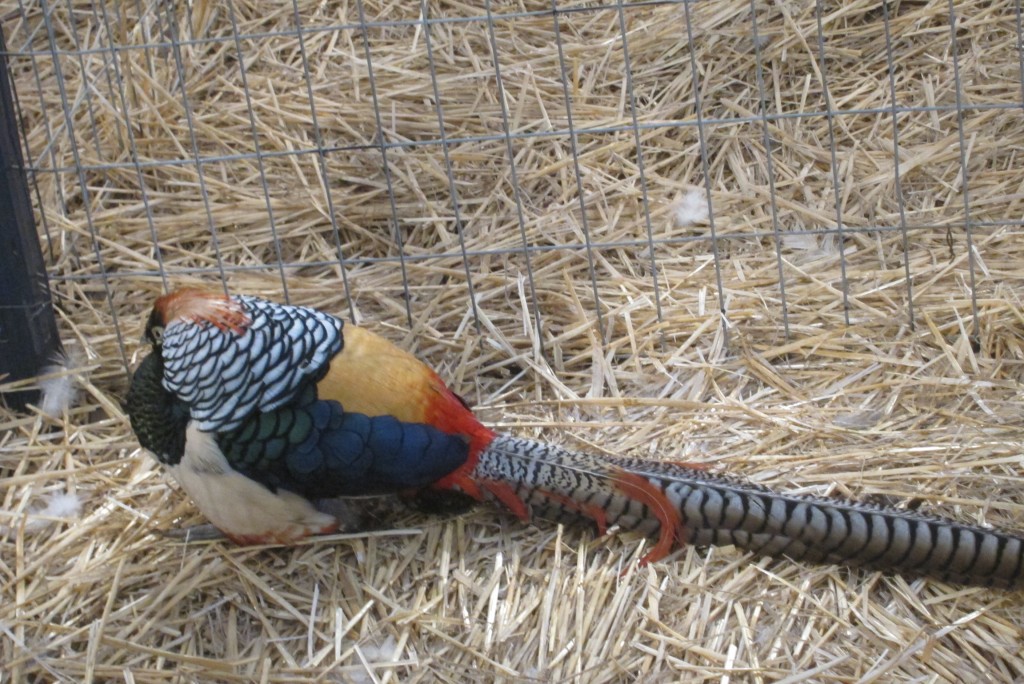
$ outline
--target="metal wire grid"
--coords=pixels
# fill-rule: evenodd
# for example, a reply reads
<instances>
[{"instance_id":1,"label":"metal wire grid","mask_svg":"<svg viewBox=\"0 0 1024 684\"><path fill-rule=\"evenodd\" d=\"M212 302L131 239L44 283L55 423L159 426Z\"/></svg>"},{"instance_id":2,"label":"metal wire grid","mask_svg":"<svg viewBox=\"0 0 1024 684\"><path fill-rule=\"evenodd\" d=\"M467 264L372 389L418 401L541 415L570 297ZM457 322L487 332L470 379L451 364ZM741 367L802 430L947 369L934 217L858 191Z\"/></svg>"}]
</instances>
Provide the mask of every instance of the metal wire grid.
<instances>
[{"instance_id":1,"label":"metal wire grid","mask_svg":"<svg viewBox=\"0 0 1024 684\"><path fill-rule=\"evenodd\" d=\"M968 161L963 121L965 112L1024 109L1024 35L1020 0L1016 4L1016 47L1020 60L1021 103L965 102L957 44L958 10L955 0L948 0L950 52L956 80L956 104L902 106L897 99L894 37L891 33L889 3L882 3L890 98L887 106L856 109L835 107L829 88L828 36L823 27L823 0L815 2L818 62L824 108L806 112L774 111L765 84L757 0L750 0L750 32L756 51L759 110L752 116L708 117L701 96L701 69L692 50L689 56L695 111L693 118L650 122L640 122L631 66L627 14L654 7L678 5L690 45L696 41L691 14L702 0L657 0L564 6L553 0L548 8L523 11L501 11L485 0L482 13L470 16L432 16L431 3L421 0L417 19L368 20L362 0L356 1L357 22L304 25L297 0L292 0L293 29L263 33L240 33L233 2L225 3L233 30L230 36L178 36L175 2L133 0L135 14L152 18L158 38L141 44L121 45L111 38L124 10L119 3L92 3L87 10L74 8L71 0L44 0L32 5L19 0L17 10L3 18L9 24L19 19L19 32L8 33L6 53L10 67L31 64L38 97L44 98L41 71L45 63L55 67L61 109L45 117L46 145L33 149L25 137L27 171L42 207L36 180L43 174L75 174L82 189L82 205L98 267L96 273L50 274L53 280L101 280L117 323L111 292L113 278L159 276L167 286L174 276L206 271L200 268L165 267L157 241L157 225L143 173L151 167L195 166L208 223L210 240L217 255L216 273L223 280L233 271L266 269L267 265L229 264L221 256L218 232L204 178L209 164L256 160L266 203L267 226L276 247L276 270L287 299L289 269L339 265L348 295L347 265L393 261L402 269L407 321L412 324L407 264L416 259L458 258L464 267L474 323L480 331L471 274L474 260L487 255L521 254L530 290L534 294L531 256L543 250L576 249L586 254L595 304L595 319L604 333L594 254L597 250L626 248L646 250L658 319L662 319L657 249L694 241L706 241L713 256L719 309L726 316L720 249L728 239L770 238L774 245L782 319L787 338L790 332L780 224L773 170L773 144L769 123L826 116L836 224L786 233L838 236L843 304L849 322L850 297L843 238L851 233L900 233L905 249L913 231L950 230L949 224L911 224L907 217L900 168L900 117L911 112L957 113L964 221L958 227L966 240L975 335L978 331L974 238L975 232L1024 224L1024 218L972 221ZM391 152L420 147L439 147L442 151L452 211L458 231L459 250L428 254L407 254L398 231L397 255L348 257L344 251L331 190L326 191L337 260L295 263L286 261L280 248L264 161L275 157L316 155L321 176L328 178L327 156L338 151L371 150L379 154L385 175L392 224L400 224L388 158ZM548 130L512 131L501 71L507 64L495 38L495 22L542 16L549 17L559 37L558 23L574 13L614 12L619 23L629 121L621 125L578 126L573 118L574 104L560 37L551 48L559 53L566 125ZM143 159L128 122L119 131L131 152L131 161L83 162L78 151L83 139L102 149L94 111L99 96L129 112L124 78L119 66L120 52L145 49L148 61L156 51L169 51L177 70L179 92L189 131L188 158ZM476 22L487 33L504 130L498 133L456 137L447 136L432 39L435 26ZM313 92L315 86L306 50L306 39L323 32L355 32L361 36L378 131L372 144L329 145L322 134ZM261 149L247 77L243 43L279 37L298 39L316 146L281 151ZM845 226L840 208L842 183L837 162L836 122L842 117L889 115L892 128L895 185L900 216L897 225ZM771 194L772 230L723 235L717 228L709 166L708 129L723 125L761 126ZM697 130L704 189L709 200L708 233L654 237L641 137L644 131L669 128ZM437 137L417 140L397 139L386 135L371 46L372 30L417 26L423 31L435 104ZM202 153L197 140L184 69L183 47L226 41L237 51L238 75L244 92L253 146L223 154ZM630 133L641 185L645 236L636 239L608 241L595 240L588 218L577 147L580 136L611 135ZM517 176L516 149L518 144L533 137L569 141L585 240L541 245L528 241ZM449 150L455 144L503 142L513 189L521 244L513 248L467 249L459 194ZM90 207L88 175L120 169L135 171L159 267L152 271L107 270ZM84 92L84 101L73 101L63 85L62 60L73 60L84 74L86 56L103 59L102 75ZM95 24L105 27L106 35L91 35L87 46L75 28L75 16L89 11ZM53 13L65 9L74 48L61 48ZM70 141L74 165L61 165L53 151L62 135ZM907 317L912 327L915 314L909 259L905 259ZM71 112L84 104L91 126L77 128ZM40 210L43 232L51 238L48 210ZM531 304L538 327L543 319L535 295ZM60 211L69 212L62 196Z\"/></svg>"}]
</instances>

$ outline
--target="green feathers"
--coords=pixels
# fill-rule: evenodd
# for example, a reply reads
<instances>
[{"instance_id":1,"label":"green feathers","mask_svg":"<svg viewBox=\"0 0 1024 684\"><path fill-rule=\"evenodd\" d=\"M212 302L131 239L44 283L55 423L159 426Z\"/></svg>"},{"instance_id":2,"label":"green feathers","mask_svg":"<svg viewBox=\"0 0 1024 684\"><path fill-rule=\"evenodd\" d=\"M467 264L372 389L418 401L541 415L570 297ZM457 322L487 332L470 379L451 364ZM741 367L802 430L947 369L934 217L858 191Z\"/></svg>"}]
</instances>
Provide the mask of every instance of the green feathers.
<instances>
[{"instance_id":1,"label":"green feathers","mask_svg":"<svg viewBox=\"0 0 1024 684\"><path fill-rule=\"evenodd\" d=\"M142 446L154 454L161 463L176 465L184 454L185 434L189 419L188 407L162 386L163 368L158 350L143 359L133 376L124 406L129 416L132 428Z\"/></svg>"},{"instance_id":2,"label":"green feathers","mask_svg":"<svg viewBox=\"0 0 1024 684\"><path fill-rule=\"evenodd\" d=\"M264 470L283 458L298 445L306 441L314 432L315 425L310 410L317 397L314 384L308 384L296 398L294 404L273 411L256 414L245 422L236 430L217 435L217 443L228 460L233 466L247 469Z\"/></svg>"}]
</instances>

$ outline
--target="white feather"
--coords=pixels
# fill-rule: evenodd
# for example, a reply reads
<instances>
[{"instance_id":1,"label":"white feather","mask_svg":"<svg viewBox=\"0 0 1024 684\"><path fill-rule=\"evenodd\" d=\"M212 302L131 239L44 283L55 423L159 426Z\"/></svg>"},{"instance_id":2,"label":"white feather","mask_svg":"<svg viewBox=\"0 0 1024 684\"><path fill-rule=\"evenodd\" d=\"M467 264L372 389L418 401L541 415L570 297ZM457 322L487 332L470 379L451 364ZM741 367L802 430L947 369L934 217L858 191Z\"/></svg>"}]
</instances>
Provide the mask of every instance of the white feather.
<instances>
[{"instance_id":1,"label":"white feather","mask_svg":"<svg viewBox=\"0 0 1024 684\"><path fill-rule=\"evenodd\" d=\"M816 235L808 233L783 233L781 237L783 247L799 251L817 252L819 249L819 243Z\"/></svg>"},{"instance_id":2,"label":"white feather","mask_svg":"<svg viewBox=\"0 0 1024 684\"><path fill-rule=\"evenodd\" d=\"M51 495L48 499L47 505L43 512L44 515L60 518L78 517L81 513L83 505L81 498L75 493L69 492L62 492Z\"/></svg>"},{"instance_id":3,"label":"white feather","mask_svg":"<svg viewBox=\"0 0 1024 684\"><path fill-rule=\"evenodd\" d=\"M381 644L367 644L361 647L364 655L368 661L375 662L390 662L394 660L397 650L397 641L392 635L388 635Z\"/></svg>"},{"instance_id":4,"label":"white feather","mask_svg":"<svg viewBox=\"0 0 1024 684\"><path fill-rule=\"evenodd\" d=\"M368 684L379 681L374 672L374 665L391 663L398 659L397 641L392 635L388 635L381 644L370 643L358 646L362 656L362 666L357 668L345 668L346 681L350 681L356 684Z\"/></svg>"},{"instance_id":5,"label":"white feather","mask_svg":"<svg viewBox=\"0 0 1024 684\"><path fill-rule=\"evenodd\" d=\"M46 504L44 508L32 512L32 516L27 522L25 526L26 531L37 531L56 523L61 519L65 520L80 517L83 506L81 498L76 493L58 492L47 497Z\"/></svg>"},{"instance_id":6,"label":"white feather","mask_svg":"<svg viewBox=\"0 0 1024 684\"><path fill-rule=\"evenodd\" d=\"M55 363L44 368L42 376L38 381L38 385L41 390L41 395L39 407L40 411L51 418L60 418L74 403L77 396L77 388L71 362L67 358L62 356Z\"/></svg>"},{"instance_id":7,"label":"white feather","mask_svg":"<svg viewBox=\"0 0 1024 684\"><path fill-rule=\"evenodd\" d=\"M709 207L705 191L699 190L690 190L679 200L674 204L673 213L675 224L679 227L689 226L707 221L709 216Z\"/></svg>"}]
</instances>

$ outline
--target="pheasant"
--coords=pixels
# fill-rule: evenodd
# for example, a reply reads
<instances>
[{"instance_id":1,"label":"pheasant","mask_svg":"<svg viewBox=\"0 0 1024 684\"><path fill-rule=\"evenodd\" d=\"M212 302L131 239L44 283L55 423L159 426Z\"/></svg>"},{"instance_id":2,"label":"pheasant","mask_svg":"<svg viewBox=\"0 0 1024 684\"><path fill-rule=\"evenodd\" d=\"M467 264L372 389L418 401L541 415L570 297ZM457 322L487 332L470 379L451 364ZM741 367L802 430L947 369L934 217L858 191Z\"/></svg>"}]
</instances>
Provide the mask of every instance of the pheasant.
<instances>
[{"instance_id":1,"label":"pheasant","mask_svg":"<svg viewBox=\"0 0 1024 684\"><path fill-rule=\"evenodd\" d=\"M855 501L779 493L739 479L713 474L692 464L591 455L516 436L497 433L479 422L465 402L422 362L386 340L323 311L242 295L230 296L182 288L156 300L144 334L153 349L135 371L125 405L139 442L165 466L212 524L236 544L289 543L339 529L339 517L318 504L321 500L388 493L453 492L501 504L521 519L590 520L602 534L612 526L641 532L657 539L641 562L657 562L682 545L733 545L755 553L801 561L850 564L925 575L960 583L1009 588L1024 586L1024 538L1020 534L961 523L945 518Z\"/></svg>"}]
</instances>

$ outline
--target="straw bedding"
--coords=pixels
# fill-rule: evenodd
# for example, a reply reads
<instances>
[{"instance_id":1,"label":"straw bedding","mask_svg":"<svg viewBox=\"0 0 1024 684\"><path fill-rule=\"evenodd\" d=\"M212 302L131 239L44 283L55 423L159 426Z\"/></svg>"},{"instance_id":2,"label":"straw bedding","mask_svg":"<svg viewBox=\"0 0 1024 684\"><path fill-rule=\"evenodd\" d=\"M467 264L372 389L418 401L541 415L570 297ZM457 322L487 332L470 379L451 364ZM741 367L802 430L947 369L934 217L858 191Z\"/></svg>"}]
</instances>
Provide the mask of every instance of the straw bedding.
<instances>
[{"instance_id":1,"label":"straw bedding","mask_svg":"<svg viewBox=\"0 0 1024 684\"><path fill-rule=\"evenodd\" d=\"M352 316L423 357L500 429L607 452L696 461L779 488L881 499L941 512L962 520L1024 528L1021 416L1024 165L1019 6L1008 0L958 1L954 50L945 1L891 3L892 88L881 7L871 2L824 3L824 72L813 2L709 2L625 7L624 16L646 186L641 184L618 11L583 2L562 4L557 27L545 2L494 3L493 33L478 19L422 26L417 2L211 3L67 3L48 10L0 2L9 50L44 49L49 32L61 49L59 85L51 55L11 57L30 159L39 167L37 209L63 338L76 361L77 402L58 418L0 412L0 681L788 681L1020 681L1024 676L1020 595L860 571L750 558L731 549L683 549L667 561L637 569L642 543L626 534L597 539L587 530L521 523L489 508L431 517L386 500L365 502L364 530L291 548L247 548L164 539L158 532L203 521L134 440L120 406L145 312L164 284L202 283L282 299L285 279L288 299ZM673 217L687 191L703 192L708 179L714 216L683 226ZM695 118L694 89L699 86L708 164L705 176L697 128L660 125ZM481 17L482 6L431 2L433 18ZM576 139L550 133L568 127L558 48L565 65ZM43 516L48 497L69 492L83 505ZM899 108L899 185L893 155L893 90ZM514 177L503 135L502 94L513 139ZM768 112L784 114L761 127L759 75ZM500 58L503 94L496 87L492 42ZM442 106L450 183L435 102ZM343 26L295 36L296 13L305 28ZM373 97L388 150L382 162ZM822 79L838 112L827 117ZM351 31L362 9L372 28ZM83 172L74 167L70 122ZM214 158L197 170L192 151Z\"/></svg>"}]
</instances>

